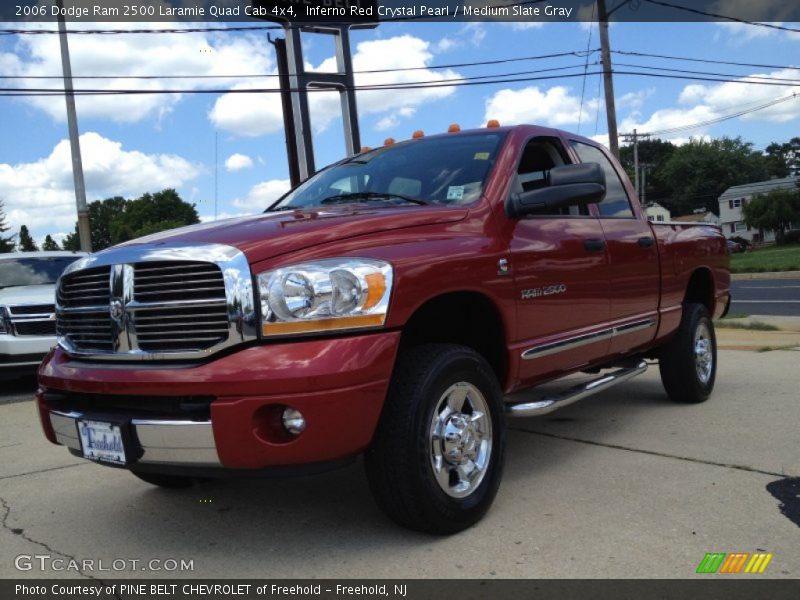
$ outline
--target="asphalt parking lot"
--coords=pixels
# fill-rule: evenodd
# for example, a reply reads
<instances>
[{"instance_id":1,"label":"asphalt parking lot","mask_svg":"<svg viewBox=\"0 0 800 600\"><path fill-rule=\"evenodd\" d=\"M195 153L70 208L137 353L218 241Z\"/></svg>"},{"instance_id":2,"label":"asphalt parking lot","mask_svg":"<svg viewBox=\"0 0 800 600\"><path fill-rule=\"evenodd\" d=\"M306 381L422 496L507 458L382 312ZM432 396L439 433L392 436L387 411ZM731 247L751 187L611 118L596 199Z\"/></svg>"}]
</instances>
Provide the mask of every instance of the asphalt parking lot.
<instances>
[{"instance_id":1,"label":"asphalt parking lot","mask_svg":"<svg viewBox=\"0 0 800 600\"><path fill-rule=\"evenodd\" d=\"M722 350L715 395L702 406L678 406L666 400L655 369L617 388L542 418L513 421L505 477L493 509L478 526L446 539L401 530L386 520L373 504L359 462L336 472L305 478L211 482L188 490L172 491L153 488L123 471L84 462L43 440L32 401L0 405L0 577L170 577L181 573L135 569L116 572L16 570L15 556L48 555L53 558L103 561L168 559L193 560L192 577L323 578L328 577L495 578L572 577L691 577L707 552L770 552L775 555L763 577L800 577L800 456L797 445L800 405L798 401L797 350L762 352Z\"/></svg>"}]
</instances>

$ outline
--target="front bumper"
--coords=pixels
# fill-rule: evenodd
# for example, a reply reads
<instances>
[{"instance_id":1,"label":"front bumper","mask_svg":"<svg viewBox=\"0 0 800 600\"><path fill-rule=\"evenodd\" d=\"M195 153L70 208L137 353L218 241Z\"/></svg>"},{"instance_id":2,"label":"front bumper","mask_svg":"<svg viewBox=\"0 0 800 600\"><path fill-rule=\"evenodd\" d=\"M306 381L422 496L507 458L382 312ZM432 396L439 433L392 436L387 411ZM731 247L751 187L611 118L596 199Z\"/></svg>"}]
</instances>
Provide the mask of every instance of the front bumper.
<instances>
[{"instance_id":1,"label":"front bumper","mask_svg":"<svg viewBox=\"0 0 800 600\"><path fill-rule=\"evenodd\" d=\"M56 339L51 336L16 336L4 334L0 334L0 370L7 371L20 370L38 365L49 351L56 343Z\"/></svg>"},{"instance_id":2,"label":"front bumper","mask_svg":"<svg viewBox=\"0 0 800 600\"><path fill-rule=\"evenodd\" d=\"M399 332L382 332L366 335L251 346L201 365L104 365L75 361L58 348L46 358L39 371L40 388L37 398L43 428L49 440L81 452L76 422L82 418L102 420L105 415L128 423L134 453L126 467L213 467L233 469L258 469L281 465L296 465L340 460L363 451L370 443L386 396L399 338ZM306 431L293 438L275 432L275 415L286 406L298 409L306 419ZM198 411L196 398L207 398L207 404ZM183 405L194 405L192 412L180 413Z\"/></svg>"}]
</instances>

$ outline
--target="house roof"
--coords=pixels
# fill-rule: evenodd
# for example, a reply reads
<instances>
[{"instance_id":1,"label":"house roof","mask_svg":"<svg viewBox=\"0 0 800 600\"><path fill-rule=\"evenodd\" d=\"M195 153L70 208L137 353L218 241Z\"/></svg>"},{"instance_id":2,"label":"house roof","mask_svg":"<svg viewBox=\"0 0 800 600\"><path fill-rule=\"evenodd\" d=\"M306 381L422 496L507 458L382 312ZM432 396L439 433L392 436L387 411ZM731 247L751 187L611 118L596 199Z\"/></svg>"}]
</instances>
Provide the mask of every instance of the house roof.
<instances>
[{"instance_id":1,"label":"house roof","mask_svg":"<svg viewBox=\"0 0 800 600\"><path fill-rule=\"evenodd\" d=\"M721 201L730 198L749 196L756 194L768 192L775 189L791 189L800 185L800 178L794 177L786 177L788 178L773 179L765 181L751 183L730 187L719 197Z\"/></svg>"}]
</instances>

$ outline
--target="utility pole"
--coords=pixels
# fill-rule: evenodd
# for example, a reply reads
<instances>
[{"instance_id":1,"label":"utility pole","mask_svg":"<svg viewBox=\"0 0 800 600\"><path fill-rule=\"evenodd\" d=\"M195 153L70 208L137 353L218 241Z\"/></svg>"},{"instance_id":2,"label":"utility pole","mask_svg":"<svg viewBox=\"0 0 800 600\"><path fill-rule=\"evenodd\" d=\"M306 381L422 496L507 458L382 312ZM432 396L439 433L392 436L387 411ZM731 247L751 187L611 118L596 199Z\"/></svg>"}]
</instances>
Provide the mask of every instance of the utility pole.
<instances>
[{"instance_id":1,"label":"utility pole","mask_svg":"<svg viewBox=\"0 0 800 600\"><path fill-rule=\"evenodd\" d=\"M65 20L63 14L63 0L57 0L56 4L59 9L58 25L67 114L68 129L70 140L74 183L78 218L78 228L81 250L87 252L91 252L91 234L81 154L70 59Z\"/></svg>"},{"instance_id":2,"label":"utility pole","mask_svg":"<svg viewBox=\"0 0 800 600\"><path fill-rule=\"evenodd\" d=\"M644 207L646 200L646 177L647 169L651 166L648 164L642 164L641 169L642 167L642 183L640 200L640 204Z\"/></svg>"},{"instance_id":3,"label":"utility pole","mask_svg":"<svg viewBox=\"0 0 800 600\"><path fill-rule=\"evenodd\" d=\"M621 134L623 141L633 143L634 161L634 185L638 198L640 195L640 171L638 145L640 140L649 138L652 135L648 133L640 134L638 132L635 128L632 133L625 133Z\"/></svg>"},{"instance_id":4,"label":"utility pole","mask_svg":"<svg viewBox=\"0 0 800 600\"><path fill-rule=\"evenodd\" d=\"M598 10L598 21L601 46L601 59L603 72L609 141L609 147L613 155L619 160L619 148L613 82L610 47L608 31L608 15L606 7L605 0L597 0Z\"/></svg>"}]
</instances>

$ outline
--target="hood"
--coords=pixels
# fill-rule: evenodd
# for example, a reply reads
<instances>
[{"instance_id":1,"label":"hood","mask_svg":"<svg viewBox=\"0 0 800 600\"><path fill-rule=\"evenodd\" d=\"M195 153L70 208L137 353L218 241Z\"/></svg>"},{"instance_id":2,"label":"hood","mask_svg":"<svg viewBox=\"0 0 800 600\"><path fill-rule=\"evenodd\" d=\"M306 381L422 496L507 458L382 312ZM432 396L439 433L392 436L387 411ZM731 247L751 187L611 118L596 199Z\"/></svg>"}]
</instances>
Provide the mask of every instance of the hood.
<instances>
[{"instance_id":1,"label":"hood","mask_svg":"<svg viewBox=\"0 0 800 600\"><path fill-rule=\"evenodd\" d=\"M387 207L382 208L348 205L341 206L267 213L254 216L230 219L175 229L126 242L121 246L134 246L142 244L199 243L217 243L233 246L244 252L250 264L313 246L379 232L462 220L467 214L467 209L462 207L419 206Z\"/></svg>"},{"instance_id":2,"label":"hood","mask_svg":"<svg viewBox=\"0 0 800 600\"><path fill-rule=\"evenodd\" d=\"M55 303L55 284L43 284L41 285L17 286L0 289L0 305L24 305L51 304Z\"/></svg>"}]
</instances>

